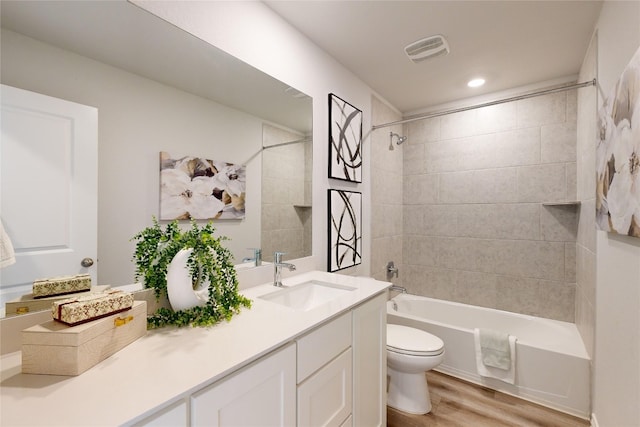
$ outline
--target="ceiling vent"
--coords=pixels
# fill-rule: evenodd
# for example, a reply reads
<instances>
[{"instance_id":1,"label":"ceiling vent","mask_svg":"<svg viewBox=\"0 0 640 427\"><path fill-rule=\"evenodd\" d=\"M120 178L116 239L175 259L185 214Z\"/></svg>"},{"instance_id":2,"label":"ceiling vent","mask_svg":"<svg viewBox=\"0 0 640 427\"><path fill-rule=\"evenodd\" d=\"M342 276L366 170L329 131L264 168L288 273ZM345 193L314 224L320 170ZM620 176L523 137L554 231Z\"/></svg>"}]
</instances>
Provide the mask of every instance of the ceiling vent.
<instances>
[{"instance_id":1,"label":"ceiling vent","mask_svg":"<svg viewBox=\"0 0 640 427\"><path fill-rule=\"evenodd\" d=\"M407 55L413 62L417 63L430 58L438 56L449 54L449 47L445 38L441 35L434 35L414 42L406 46L404 50Z\"/></svg>"}]
</instances>

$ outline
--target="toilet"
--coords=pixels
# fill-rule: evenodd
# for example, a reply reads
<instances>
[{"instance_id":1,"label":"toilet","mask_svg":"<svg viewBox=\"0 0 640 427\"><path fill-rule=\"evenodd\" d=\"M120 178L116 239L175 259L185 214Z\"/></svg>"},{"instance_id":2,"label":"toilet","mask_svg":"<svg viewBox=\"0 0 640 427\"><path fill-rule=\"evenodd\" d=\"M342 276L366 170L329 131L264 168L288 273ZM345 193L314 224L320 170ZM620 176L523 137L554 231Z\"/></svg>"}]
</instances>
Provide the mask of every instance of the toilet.
<instances>
[{"instance_id":1,"label":"toilet","mask_svg":"<svg viewBox=\"0 0 640 427\"><path fill-rule=\"evenodd\" d=\"M403 412L414 414L425 414L431 411L432 407L425 372L438 366L444 360L444 342L439 338L425 331L401 325L387 324L387 363L389 380L387 400L387 405Z\"/></svg>"}]
</instances>

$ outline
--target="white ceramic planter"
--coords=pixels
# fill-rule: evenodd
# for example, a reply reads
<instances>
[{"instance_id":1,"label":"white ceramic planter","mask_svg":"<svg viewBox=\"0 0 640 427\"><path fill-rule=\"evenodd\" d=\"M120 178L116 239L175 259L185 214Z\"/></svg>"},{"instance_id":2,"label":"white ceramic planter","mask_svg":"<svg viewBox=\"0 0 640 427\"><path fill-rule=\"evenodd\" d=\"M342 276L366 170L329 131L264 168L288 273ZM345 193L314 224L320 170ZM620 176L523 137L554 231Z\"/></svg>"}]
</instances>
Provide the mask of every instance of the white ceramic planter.
<instances>
[{"instance_id":1,"label":"white ceramic planter","mask_svg":"<svg viewBox=\"0 0 640 427\"><path fill-rule=\"evenodd\" d=\"M167 270L167 290L168 298L172 308L176 311L188 309L197 306L205 305L208 297L208 290L206 286L202 289L198 290L193 290L191 277L187 265L187 260L193 249L181 249L174 257L170 263Z\"/></svg>"}]
</instances>

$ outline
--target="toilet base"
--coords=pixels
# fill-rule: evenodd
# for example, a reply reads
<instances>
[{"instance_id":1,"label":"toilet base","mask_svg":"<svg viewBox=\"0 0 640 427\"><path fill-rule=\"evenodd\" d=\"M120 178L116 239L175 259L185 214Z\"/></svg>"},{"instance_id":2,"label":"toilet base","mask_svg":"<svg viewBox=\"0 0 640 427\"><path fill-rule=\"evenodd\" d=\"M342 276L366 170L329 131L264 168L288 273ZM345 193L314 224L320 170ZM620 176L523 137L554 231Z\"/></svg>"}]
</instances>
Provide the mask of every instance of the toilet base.
<instances>
[{"instance_id":1,"label":"toilet base","mask_svg":"<svg viewBox=\"0 0 640 427\"><path fill-rule=\"evenodd\" d=\"M413 414L425 414L431 411L432 407L425 372L417 373L404 373L388 367L388 374L390 378L387 399L387 405L402 412Z\"/></svg>"}]
</instances>

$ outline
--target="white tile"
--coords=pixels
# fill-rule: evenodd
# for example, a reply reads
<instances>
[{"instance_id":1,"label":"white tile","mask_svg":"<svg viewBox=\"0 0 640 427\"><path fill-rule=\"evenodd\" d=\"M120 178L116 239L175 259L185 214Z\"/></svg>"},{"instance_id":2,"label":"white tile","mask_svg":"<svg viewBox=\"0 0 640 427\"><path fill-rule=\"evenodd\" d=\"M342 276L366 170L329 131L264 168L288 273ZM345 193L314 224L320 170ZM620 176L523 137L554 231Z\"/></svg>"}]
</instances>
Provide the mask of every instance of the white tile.
<instances>
[{"instance_id":1,"label":"white tile","mask_svg":"<svg viewBox=\"0 0 640 427\"><path fill-rule=\"evenodd\" d=\"M523 100L517 101L517 122L519 128L525 127L538 126L546 124L565 122L566 118L566 109L567 101L565 92L535 97Z\"/></svg>"},{"instance_id":2,"label":"white tile","mask_svg":"<svg viewBox=\"0 0 640 427\"><path fill-rule=\"evenodd\" d=\"M437 266L438 247L438 243L437 239L424 236L405 236L403 240L402 254L403 252L404 263L409 264L433 267Z\"/></svg>"},{"instance_id":3,"label":"white tile","mask_svg":"<svg viewBox=\"0 0 640 427\"><path fill-rule=\"evenodd\" d=\"M458 227L459 235L464 236L478 238L523 239L536 240L540 239L539 204L474 204L476 205L461 205L458 217Z\"/></svg>"},{"instance_id":4,"label":"white tile","mask_svg":"<svg viewBox=\"0 0 640 427\"><path fill-rule=\"evenodd\" d=\"M576 162L576 147L577 143L576 130L576 122L569 122L567 123L562 123L546 125L541 127L541 159L543 163Z\"/></svg>"},{"instance_id":5,"label":"white tile","mask_svg":"<svg viewBox=\"0 0 640 427\"><path fill-rule=\"evenodd\" d=\"M403 200L404 204L421 204L436 203L438 195L438 176L431 174L425 174L423 175L410 175L404 177L403 194Z\"/></svg>"},{"instance_id":6,"label":"white tile","mask_svg":"<svg viewBox=\"0 0 640 427\"><path fill-rule=\"evenodd\" d=\"M501 169L449 173L440 174L440 182L439 199L440 203L502 203L515 202L517 198L516 168L505 168Z\"/></svg>"},{"instance_id":7,"label":"white tile","mask_svg":"<svg viewBox=\"0 0 640 427\"><path fill-rule=\"evenodd\" d=\"M517 277L523 277L553 280L564 280L565 274L565 248L564 242L554 242L518 240L511 241L507 240L494 242L497 263L495 273Z\"/></svg>"},{"instance_id":8,"label":"white tile","mask_svg":"<svg viewBox=\"0 0 640 427\"><path fill-rule=\"evenodd\" d=\"M440 139L445 140L464 137L471 136L476 134L476 111L473 110L450 114L440 117Z\"/></svg>"},{"instance_id":9,"label":"white tile","mask_svg":"<svg viewBox=\"0 0 640 427\"><path fill-rule=\"evenodd\" d=\"M574 243L565 243L565 281L575 283L577 279L577 245Z\"/></svg>"},{"instance_id":10,"label":"white tile","mask_svg":"<svg viewBox=\"0 0 640 427\"><path fill-rule=\"evenodd\" d=\"M574 161L573 163L565 163L566 171L566 190L567 188L566 200L573 201L577 200L577 165Z\"/></svg>"},{"instance_id":11,"label":"white tile","mask_svg":"<svg viewBox=\"0 0 640 427\"><path fill-rule=\"evenodd\" d=\"M538 128L528 128L512 131L495 133L458 139L447 140L427 145L425 156L427 160L427 171L432 172L444 172L485 169L538 164L540 160L540 132Z\"/></svg>"},{"instance_id":12,"label":"white tile","mask_svg":"<svg viewBox=\"0 0 640 427\"><path fill-rule=\"evenodd\" d=\"M420 223L418 229L420 234L431 236L458 236L458 213L461 206L453 205L438 205L432 204L430 205L425 205L420 208L422 222ZM406 228L409 233L412 228Z\"/></svg>"},{"instance_id":13,"label":"white tile","mask_svg":"<svg viewBox=\"0 0 640 427\"><path fill-rule=\"evenodd\" d=\"M550 202L567 200L566 177L565 164L548 164L550 165L529 166L517 168L517 200L521 202Z\"/></svg>"},{"instance_id":14,"label":"white tile","mask_svg":"<svg viewBox=\"0 0 640 427\"><path fill-rule=\"evenodd\" d=\"M440 118L431 118L407 123L406 126L408 139L405 144L421 144L436 141L440 139Z\"/></svg>"},{"instance_id":15,"label":"white tile","mask_svg":"<svg viewBox=\"0 0 640 427\"><path fill-rule=\"evenodd\" d=\"M517 112L516 103L512 102L481 108L476 111L476 130L477 134L499 132L507 130L515 129L517 124Z\"/></svg>"},{"instance_id":16,"label":"white tile","mask_svg":"<svg viewBox=\"0 0 640 427\"><path fill-rule=\"evenodd\" d=\"M493 274L458 270L456 276L456 282L453 291L452 300L460 302L485 307L495 307L497 303L497 276Z\"/></svg>"},{"instance_id":17,"label":"white tile","mask_svg":"<svg viewBox=\"0 0 640 427\"><path fill-rule=\"evenodd\" d=\"M403 154L403 174L407 175L418 174L423 174L427 172L425 154L425 144L414 144L410 145L402 146Z\"/></svg>"}]
</instances>

